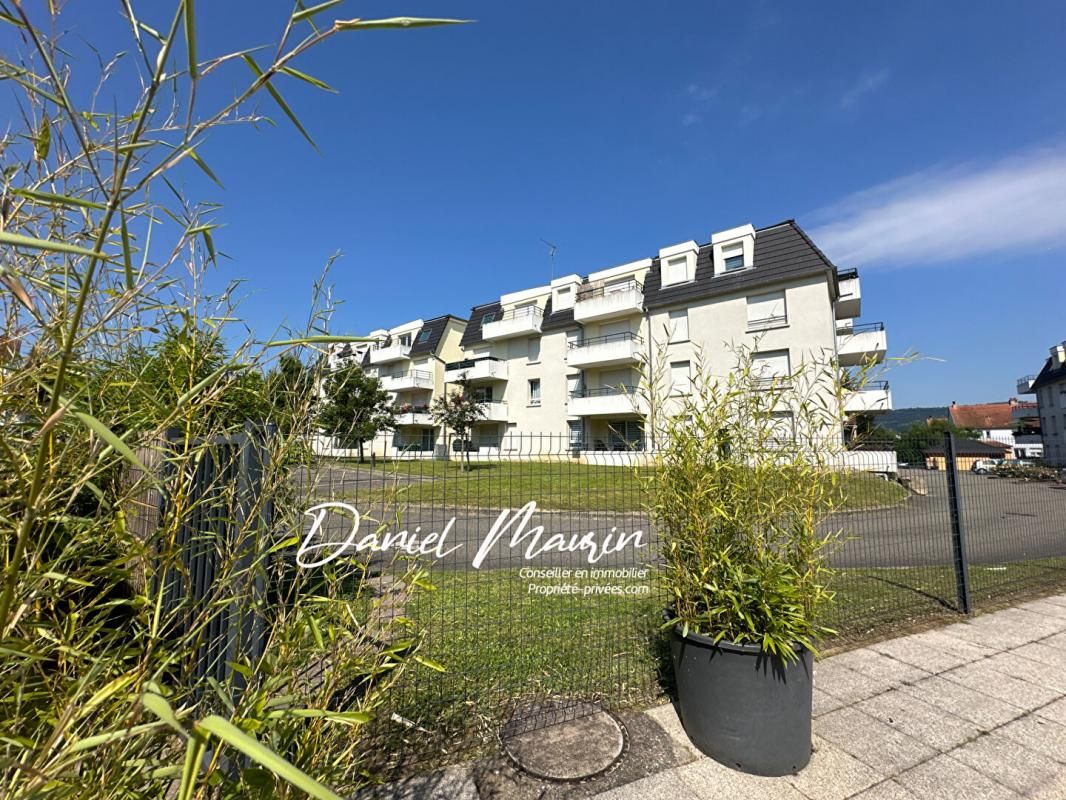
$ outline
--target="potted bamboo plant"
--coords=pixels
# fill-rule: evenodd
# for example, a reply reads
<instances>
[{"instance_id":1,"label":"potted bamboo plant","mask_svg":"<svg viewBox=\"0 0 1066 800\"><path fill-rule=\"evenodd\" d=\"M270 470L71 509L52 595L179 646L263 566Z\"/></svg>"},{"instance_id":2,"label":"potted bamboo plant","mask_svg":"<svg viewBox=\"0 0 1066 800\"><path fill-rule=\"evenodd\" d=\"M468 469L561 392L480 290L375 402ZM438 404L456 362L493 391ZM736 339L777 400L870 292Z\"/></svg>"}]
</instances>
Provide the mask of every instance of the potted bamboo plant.
<instances>
[{"instance_id":1,"label":"potted bamboo plant","mask_svg":"<svg viewBox=\"0 0 1066 800\"><path fill-rule=\"evenodd\" d=\"M831 599L825 557L833 539L820 525L841 498L840 474L835 469L841 449L841 387L834 365L802 367L787 374L763 372L750 351L736 351L738 366L728 377L718 377L700 363L688 393L652 392L660 397L652 406L657 468L644 472L650 513L660 536L660 576L668 601L665 617L671 646L681 720L691 740L702 752L731 767L761 776L795 773L809 762L811 746L812 659L819 636L828 632L818 624L819 612Z\"/></svg>"}]
</instances>

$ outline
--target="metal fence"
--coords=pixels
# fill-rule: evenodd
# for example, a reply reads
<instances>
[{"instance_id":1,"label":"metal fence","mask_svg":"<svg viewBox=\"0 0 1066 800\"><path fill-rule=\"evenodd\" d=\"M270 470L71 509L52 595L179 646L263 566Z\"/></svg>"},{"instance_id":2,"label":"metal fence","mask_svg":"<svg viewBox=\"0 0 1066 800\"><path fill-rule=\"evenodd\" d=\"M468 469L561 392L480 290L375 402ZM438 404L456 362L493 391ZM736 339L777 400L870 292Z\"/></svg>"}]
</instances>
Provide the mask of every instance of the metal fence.
<instances>
[{"instance_id":1,"label":"metal fence","mask_svg":"<svg viewBox=\"0 0 1066 800\"><path fill-rule=\"evenodd\" d=\"M380 750L405 758L451 758L465 748L492 741L501 724L550 724L562 703L596 701L611 708L646 703L670 689L670 671L660 629L664 600L655 583L658 538L646 511L641 478L655 454L635 447L604 450L564 434L511 437L511 446L472 453L448 447L438 457L361 463L350 459L319 459L313 491L320 500L344 501L364 514L363 533L378 527L430 539L436 548L426 556L435 590L411 593L402 611L427 631L421 654L446 670L411 669L399 683L376 735L398 737ZM965 440L864 441L839 455L841 506L823 522L824 531L840 538L830 558L836 600L823 622L839 633L822 647L845 646L941 617L946 618L1066 584L1066 480L1049 472L992 469ZM352 520L334 519L337 536L347 536ZM533 500L536 512L516 514Z\"/></svg>"}]
</instances>

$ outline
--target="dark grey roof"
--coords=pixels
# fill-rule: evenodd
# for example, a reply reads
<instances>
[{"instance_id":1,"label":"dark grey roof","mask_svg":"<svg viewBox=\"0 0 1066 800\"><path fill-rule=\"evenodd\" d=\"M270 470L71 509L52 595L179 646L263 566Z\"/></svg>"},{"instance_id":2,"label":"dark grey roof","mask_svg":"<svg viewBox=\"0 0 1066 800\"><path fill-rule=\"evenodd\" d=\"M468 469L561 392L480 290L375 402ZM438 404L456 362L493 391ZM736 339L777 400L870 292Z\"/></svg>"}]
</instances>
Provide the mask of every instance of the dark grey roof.
<instances>
[{"instance_id":1,"label":"dark grey roof","mask_svg":"<svg viewBox=\"0 0 1066 800\"><path fill-rule=\"evenodd\" d=\"M645 278L645 306L651 310L746 290L757 286L793 280L813 275L825 274L835 292L835 267L793 220L756 230L753 264L751 269L718 276L713 275L712 245L701 245L698 250L695 281L663 288L661 282L660 259L655 259Z\"/></svg>"},{"instance_id":2,"label":"dark grey roof","mask_svg":"<svg viewBox=\"0 0 1066 800\"><path fill-rule=\"evenodd\" d=\"M1066 380L1066 363L1054 367L1050 356L1046 361L1043 368L1034 381L1031 387L1031 392L1043 387L1057 382L1061 380Z\"/></svg>"},{"instance_id":3,"label":"dark grey roof","mask_svg":"<svg viewBox=\"0 0 1066 800\"><path fill-rule=\"evenodd\" d=\"M482 342L482 320L486 316L500 311L502 307L499 301L473 307L462 338L460 344L463 349Z\"/></svg>"},{"instance_id":4,"label":"dark grey roof","mask_svg":"<svg viewBox=\"0 0 1066 800\"><path fill-rule=\"evenodd\" d=\"M955 446L956 457L961 456L967 457L974 456L1003 457L1005 450L1010 447L1004 444L964 439L956 437ZM923 449L923 454L927 456L945 455L945 448L942 444Z\"/></svg>"},{"instance_id":5,"label":"dark grey roof","mask_svg":"<svg viewBox=\"0 0 1066 800\"><path fill-rule=\"evenodd\" d=\"M424 322L422 327L414 337L410 353L411 357L436 353L438 347L445 331L449 320L463 321L463 319L447 314ZM421 341L425 331L431 332L427 341Z\"/></svg>"},{"instance_id":6,"label":"dark grey roof","mask_svg":"<svg viewBox=\"0 0 1066 800\"><path fill-rule=\"evenodd\" d=\"M574 319L574 311L573 307L555 312L551 312L551 299L549 298L545 311L545 316L542 325L542 332L547 332L572 328L580 325Z\"/></svg>"}]
</instances>

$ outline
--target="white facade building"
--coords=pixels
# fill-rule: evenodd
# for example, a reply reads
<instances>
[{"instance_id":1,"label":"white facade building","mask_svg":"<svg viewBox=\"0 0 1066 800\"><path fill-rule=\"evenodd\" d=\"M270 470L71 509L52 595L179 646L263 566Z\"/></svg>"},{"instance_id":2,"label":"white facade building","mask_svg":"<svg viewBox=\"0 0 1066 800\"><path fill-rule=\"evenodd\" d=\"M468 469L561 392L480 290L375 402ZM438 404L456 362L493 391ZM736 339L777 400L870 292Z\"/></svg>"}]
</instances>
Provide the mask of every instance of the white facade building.
<instances>
[{"instance_id":1,"label":"white facade building","mask_svg":"<svg viewBox=\"0 0 1066 800\"><path fill-rule=\"evenodd\" d=\"M1049 357L1038 375L1025 377L1018 381L1018 392L1035 394L1038 405L1044 457L1050 462L1057 465L1066 465L1066 341L1051 347Z\"/></svg>"}]
</instances>

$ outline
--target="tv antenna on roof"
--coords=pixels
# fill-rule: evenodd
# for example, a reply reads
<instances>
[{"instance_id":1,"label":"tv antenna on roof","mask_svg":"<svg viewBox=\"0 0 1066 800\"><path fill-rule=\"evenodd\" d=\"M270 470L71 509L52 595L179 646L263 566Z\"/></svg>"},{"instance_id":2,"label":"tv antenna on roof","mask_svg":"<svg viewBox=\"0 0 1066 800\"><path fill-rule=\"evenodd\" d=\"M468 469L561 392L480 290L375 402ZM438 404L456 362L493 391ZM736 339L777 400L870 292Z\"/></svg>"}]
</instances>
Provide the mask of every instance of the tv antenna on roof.
<instances>
[{"instance_id":1,"label":"tv antenna on roof","mask_svg":"<svg viewBox=\"0 0 1066 800\"><path fill-rule=\"evenodd\" d=\"M551 279L554 280L554 262L555 254L558 248L556 245L542 238L539 240L549 247L549 255L551 262Z\"/></svg>"}]
</instances>

